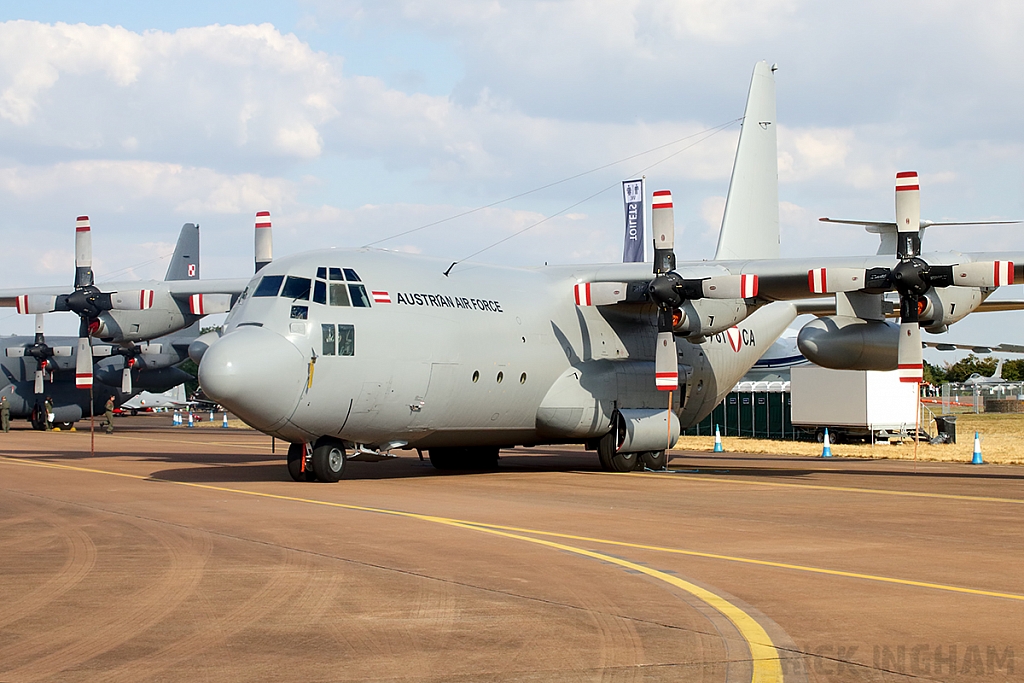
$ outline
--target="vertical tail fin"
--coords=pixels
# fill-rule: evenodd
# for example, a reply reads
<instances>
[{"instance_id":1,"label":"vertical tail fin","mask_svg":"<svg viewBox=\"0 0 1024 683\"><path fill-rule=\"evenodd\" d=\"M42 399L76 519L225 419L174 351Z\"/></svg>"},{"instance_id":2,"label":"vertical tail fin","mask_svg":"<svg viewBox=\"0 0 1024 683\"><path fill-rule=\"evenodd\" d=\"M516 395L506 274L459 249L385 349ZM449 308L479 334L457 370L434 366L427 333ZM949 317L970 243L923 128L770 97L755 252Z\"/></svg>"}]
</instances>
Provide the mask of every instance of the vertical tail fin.
<instances>
[{"instance_id":1,"label":"vertical tail fin","mask_svg":"<svg viewBox=\"0 0 1024 683\"><path fill-rule=\"evenodd\" d=\"M164 279L166 281L196 280L200 278L199 263L199 252L200 242L198 225L190 223L185 223L182 228Z\"/></svg>"},{"instance_id":2,"label":"vertical tail fin","mask_svg":"<svg viewBox=\"0 0 1024 683\"><path fill-rule=\"evenodd\" d=\"M715 258L720 259L777 258L779 253L778 173L774 68L763 61L755 65L751 82Z\"/></svg>"}]
</instances>

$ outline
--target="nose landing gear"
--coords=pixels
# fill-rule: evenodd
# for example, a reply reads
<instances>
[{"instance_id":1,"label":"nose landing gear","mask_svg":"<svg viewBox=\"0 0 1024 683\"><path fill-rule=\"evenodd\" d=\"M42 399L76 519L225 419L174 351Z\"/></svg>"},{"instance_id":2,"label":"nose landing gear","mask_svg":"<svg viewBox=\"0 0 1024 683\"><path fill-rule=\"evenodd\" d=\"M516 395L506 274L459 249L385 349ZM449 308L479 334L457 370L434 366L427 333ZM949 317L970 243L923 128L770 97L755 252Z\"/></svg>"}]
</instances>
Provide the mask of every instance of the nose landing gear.
<instances>
[{"instance_id":1,"label":"nose landing gear","mask_svg":"<svg viewBox=\"0 0 1024 683\"><path fill-rule=\"evenodd\" d=\"M327 483L333 483L339 481L344 474L346 458L345 446L340 441L327 437L323 437L314 444L294 443L289 446L287 460L289 475L296 481L319 481Z\"/></svg>"}]
</instances>

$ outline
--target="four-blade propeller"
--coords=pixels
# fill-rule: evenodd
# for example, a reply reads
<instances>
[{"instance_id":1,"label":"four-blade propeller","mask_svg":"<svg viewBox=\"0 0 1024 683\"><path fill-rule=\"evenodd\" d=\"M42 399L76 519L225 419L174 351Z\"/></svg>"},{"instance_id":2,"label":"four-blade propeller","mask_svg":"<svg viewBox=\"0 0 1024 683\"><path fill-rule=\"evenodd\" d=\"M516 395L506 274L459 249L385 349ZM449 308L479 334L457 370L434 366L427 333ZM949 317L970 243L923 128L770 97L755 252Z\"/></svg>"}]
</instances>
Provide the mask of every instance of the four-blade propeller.
<instances>
[{"instance_id":1,"label":"four-blade propeller","mask_svg":"<svg viewBox=\"0 0 1024 683\"><path fill-rule=\"evenodd\" d=\"M731 275L694 279L685 278L675 271L676 259L674 252L674 212L671 193L665 190L654 192L652 204L652 228L655 246L654 263L654 278L648 286L648 296L658 307L658 332L655 359L655 375L656 385L659 390L672 391L678 388L678 360L675 341L674 328L683 315L679 308L684 301L703 298L724 299L751 298L757 295L758 280L756 275Z\"/></svg>"},{"instance_id":2,"label":"four-blade propeller","mask_svg":"<svg viewBox=\"0 0 1024 683\"><path fill-rule=\"evenodd\" d=\"M897 264L891 268L856 269L852 268L819 268L808 271L808 288L815 294L860 291L876 292L895 291L900 295L900 332L898 350L898 369L901 381L920 383L923 378L923 362L920 325L920 317L927 305L926 293L932 288L954 286L989 288L1013 284L1014 264L1007 261L974 262L954 265L932 265L920 257L920 229L923 225L920 219L920 190L917 171L905 171L896 174L895 203L897 239L896 246Z\"/></svg>"},{"instance_id":3,"label":"four-blade propeller","mask_svg":"<svg viewBox=\"0 0 1024 683\"><path fill-rule=\"evenodd\" d=\"M52 377L53 364L52 357L67 357L72 355L72 348L67 346L50 347L45 340L43 314L39 313L36 317L35 337L33 343L20 347L7 347L5 352L8 357L30 357L35 359L37 363L34 380L34 393L38 395L45 393L45 388L44 384L46 373L50 372Z\"/></svg>"}]
</instances>

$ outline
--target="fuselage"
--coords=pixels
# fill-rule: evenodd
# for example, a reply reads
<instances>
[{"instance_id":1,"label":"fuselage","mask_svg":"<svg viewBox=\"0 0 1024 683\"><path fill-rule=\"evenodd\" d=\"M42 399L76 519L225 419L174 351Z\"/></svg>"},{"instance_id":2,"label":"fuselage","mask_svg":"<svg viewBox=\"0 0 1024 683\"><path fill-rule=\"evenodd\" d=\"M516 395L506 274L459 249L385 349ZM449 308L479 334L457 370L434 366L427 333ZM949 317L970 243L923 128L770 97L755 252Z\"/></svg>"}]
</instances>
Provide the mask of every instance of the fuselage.
<instances>
[{"instance_id":1,"label":"fuselage","mask_svg":"<svg viewBox=\"0 0 1024 683\"><path fill-rule=\"evenodd\" d=\"M380 448L399 444L422 448L588 441L607 432L615 409L668 408L668 393L656 389L654 379L656 309L644 302L578 307L572 291L586 267L511 268L473 264L458 265L446 276L447 262L380 250L328 250L296 255L275 261L258 273L229 314L221 338L210 345L200 363L200 381L206 393L258 429L296 443L327 436ZM699 344L677 340L681 380L672 404L684 426L697 422L707 414L794 317L792 306L783 303Z\"/></svg>"}]
</instances>

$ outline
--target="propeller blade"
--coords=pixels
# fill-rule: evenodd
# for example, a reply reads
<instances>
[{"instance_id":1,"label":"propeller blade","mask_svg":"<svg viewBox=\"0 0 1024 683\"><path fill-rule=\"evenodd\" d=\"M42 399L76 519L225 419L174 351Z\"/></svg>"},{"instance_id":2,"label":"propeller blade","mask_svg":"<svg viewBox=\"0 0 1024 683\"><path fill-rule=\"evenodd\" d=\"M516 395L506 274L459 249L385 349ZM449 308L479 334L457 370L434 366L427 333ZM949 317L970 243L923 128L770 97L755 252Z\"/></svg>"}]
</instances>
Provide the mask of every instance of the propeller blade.
<instances>
[{"instance_id":1,"label":"propeller blade","mask_svg":"<svg viewBox=\"0 0 1024 683\"><path fill-rule=\"evenodd\" d=\"M37 313L35 319L35 339L36 343L45 343L44 326L44 315L41 313Z\"/></svg>"},{"instance_id":2,"label":"propeller blade","mask_svg":"<svg viewBox=\"0 0 1024 683\"><path fill-rule=\"evenodd\" d=\"M978 262L956 265L952 267L952 284L960 286L975 287L996 287L1006 285L1012 285L1014 281L1014 263L1007 261L992 261L990 262Z\"/></svg>"},{"instance_id":3,"label":"propeller blade","mask_svg":"<svg viewBox=\"0 0 1024 683\"><path fill-rule=\"evenodd\" d=\"M57 296L37 295L20 295L16 297L16 309L19 314L39 314L51 312L55 310Z\"/></svg>"},{"instance_id":4,"label":"propeller blade","mask_svg":"<svg viewBox=\"0 0 1024 683\"><path fill-rule=\"evenodd\" d=\"M92 355L95 357L107 357L112 355L114 351L114 347L110 345L96 345L92 347Z\"/></svg>"},{"instance_id":5,"label":"propeller blade","mask_svg":"<svg viewBox=\"0 0 1024 683\"><path fill-rule=\"evenodd\" d=\"M93 367L92 350L89 337L83 337L78 340L76 359L76 387L80 389L90 389L93 384Z\"/></svg>"},{"instance_id":6,"label":"propeller blade","mask_svg":"<svg viewBox=\"0 0 1024 683\"><path fill-rule=\"evenodd\" d=\"M576 306L599 306L615 304L625 300L627 290L626 283L586 282L575 284L573 289Z\"/></svg>"},{"instance_id":7,"label":"propeller blade","mask_svg":"<svg viewBox=\"0 0 1024 683\"><path fill-rule=\"evenodd\" d=\"M257 272L272 261L272 227L269 211L259 211L256 215L254 244L255 264L255 272Z\"/></svg>"},{"instance_id":8,"label":"propeller blade","mask_svg":"<svg viewBox=\"0 0 1024 683\"><path fill-rule=\"evenodd\" d=\"M122 381L121 392L128 394L132 393L132 385L131 368L126 366L123 371L122 377Z\"/></svg>"},{"instance_id":9,"label":"propeller blade","mask_svg":"<svg viewBox=\"0 0 1024 683\"><path fill-rule=\"evenodd\" d=\"M59 346L57 347L52 347L53 352L54 356L63 357L69 357L73 355L73 347L69 346Z\"/></svg>"},{"instance_id":10,"label":"propeller blade","mask_svg":"<svg viewBox=\"0 0 1024 683\"><path fill-rule=\"evenodd\" d=\"M753 274L740 274L742 275L718 276L710 277L702 281L702 293L705 298L718 299L725 299L752 298L757 296L758 288L758 276Z\"/></svg>"},{"instance_id":11,"label":"propeller blade","mask_svg":"<svg viewBox=\"0 0 1024 683\"><path fill-rule=\"evenodd\" d=\"M851 268L819 268L808 271L808 285L811 292L817 294L855 291L866 287L866 270Z\"/></svg>"},{"instance_id":12,"label":"propeller blade","mask_svg":"<svg viewBox=\"0 0 1024 683\"><path fill-rule=\"evenodd\" d=\"M42 394L45 392L44 381L44 371L40 368L35 371L34 386L34 393L38 395L38 394Z\"/></svg>"},{"instance_id":13,"label":"propeller blade","mask_svg":"<svg viewBox=\"0 0 1024 683\"><path fill-rule=\"evenodd\" d=\"M8 357L25 357L25 347L7 347L5 350L5 355Z\"/></svg>"},{"instance_id":14,"label":"propeller blade","mask_svg":"<svg viewBox=\"0 0 1024 683\"><path fill-rule=\"evenodd\" d=\"M231 302L231 295L227 294L194 294L189 297L190 312L194 315L206 315L218 313L225 313L230 310Z\"/></svg>"},{"instance_id":15,"label":"propeller blade","mask_svg":"<svg viewBox=\"0 0 1024 683\"><path fill-rule=\"evenodd\" d=\"M147 310L153 307L155 295L154 290L146 289L140 290L128 290L121 292L115 292L110 295L111 307L115 310Z\"/></svg>"},{"instance_id":16,"label":"propeller blade","mask_svg":"<svg viewBox=\"0 0 1024 683\"><path fill-rule=\"evenodd\" d=\"M921 383L923 379L923 359L920 328L917 322L901 322L898 349L898 370L900 381L905 382Z\"/></svg>"},{"instance_id":17,"label":"propeller blade","mask_svg":"<svg viewBox=\"0 0 1024 683\"><path fill-rule=\"evenodd\" d=\"M678 359L674 333L670 332L658 332L655 363L656 382L657 389L663 391L673 391L677 389L679 384L678 377Z\"/></svg>"},{"instance_id":18,"label":"propeller blade","mask_svg":"<svg viewBox=\"0 0 1024 683\"><path fill-rule=\"evenodd\" d=\"M93 286L92 255L91 228L88 216L78 216L76 224L76 266L75 289Z\"/></svg>"},{"instance_id":19,"label":"propeller blade","mask_svg":"<svg viewBox=\"0 0 1024 683\"><path fill-rule=\"evenodd\" d=\"M920 251L920 240L919 236L920 222L920 195L918 175L916 171L897 172L895 191L895 203L897 231L897 256L901 261L918 255Z\"/></svg>"},{"instance_id":20,"label":"propeller blade","mask_svg":"<svg viewBox=\"0 0 1024 683\"><path fill-rule=\"evenodd\" d=\"M654 274L661 274L669 272L675 269L676 263L674 252L674 212L671 192L666 190L653 192L652 211L652 229L654 240Z\"/></svg>"},{"instance_id":21,"label":"propeller blade","mask_svg":"<svg viewBox=\"0 0 1024 683\"><path fill-rule=\"evenodd\" d=\"M147 342L141 349L141 353L144 355L157 355L162 354L162 348L163 344L157 343Z\"/></svg>"}]
</instances>

